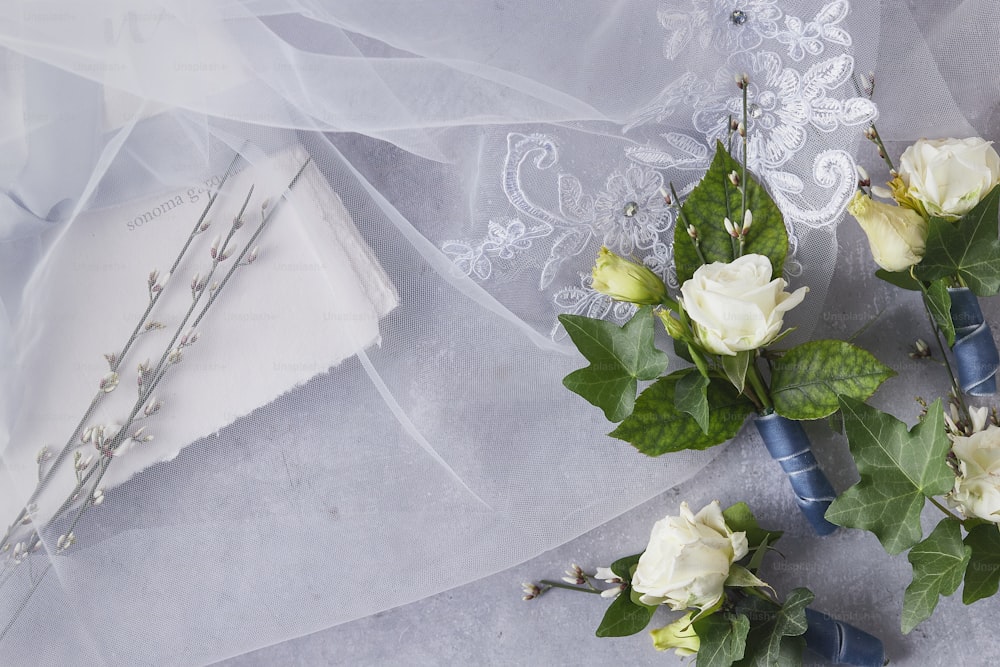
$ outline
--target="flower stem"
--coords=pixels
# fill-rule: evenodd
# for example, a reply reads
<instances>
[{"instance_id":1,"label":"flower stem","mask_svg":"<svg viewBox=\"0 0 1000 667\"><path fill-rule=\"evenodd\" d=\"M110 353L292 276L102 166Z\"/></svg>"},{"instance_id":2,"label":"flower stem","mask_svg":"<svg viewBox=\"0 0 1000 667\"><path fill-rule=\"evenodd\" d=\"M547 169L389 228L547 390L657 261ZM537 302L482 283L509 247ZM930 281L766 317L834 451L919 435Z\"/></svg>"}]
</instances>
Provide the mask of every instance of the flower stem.
<instances>
[{"instance_id":1,"label":"flower stem","mask_svg":"<svg viewBox=\"0 0 1000 667\"><path fill-rule=\"evenodd\" d=\"M964 521L950 511L938 501L933 497L927 496L928 500L945 514L949 517L955 520L964 525Z\"/></svg>"},{"instance_id":2,"label":"flower stem","mask_svg":"<svg viewBox=\"0 0 1000 667\"><path fill-rule=\"evenodd\" d=\"M749 128L748 107L748 90L749 84L744 76L744 83L742 87L742 100L743 130L742 141L743 145L741 191L742 196L741 203L741 212L738 224L742 224L747 208L746 196L747 188L748 139ZM742 256L743 244L743 239L741 236L740 243L740 254L737 256Z\"/></svg>"},{"instance_id":3,"label":"flower stem","mask_svg":"<svg viewBox=\"0 0 1000 667\"><path fill-rule=\"evenodd\" d=\"M874 123L870 124L871 136L871 140L877 147L880 156L888 166L890 172L895 173L895 168L893 162L889 156L881 137Z\"/></svg>"},{"instance_id":4,"label":"flower stem","mask_svg":"<svg viewBox=\"0 0 1000 667\"><path fill-rule=\"evenodd\" d=\"M754 390L762 406L761 412L765 414L769 414L774 411L773 404L770 398L769 393L760 374L756 363L756 359L752 359L748 368L747 377Z\"/></svg>"},{"instance_id":5,"label":"flower stem","mask_svg":"<svg viewBox=\"0 0 1000 667\"><path fill-rule=\"evenodd\" d=\"M940 352L951 381L952 392L962 411L965 420L967 424L972 424L971 413L965 401L962 393L955 373L952 367L938 326L928 305L928 293L922 281L918 279L917 282L920 286L922 294L922 300L927 317L933 331L936 343Z\"/></svg>"},{"instance_id":6,"label":"flower stem","mask_svg":"<svg viewBox=\"0 0 1000 667\"><path fill-rule=\"evenodd\" d=\"M591 588L584 588L550 580L541 580L540 583L551 588L559 588L567 590L600 595L602 591Z\"/></svg>"},{"instance_id":7,"label":"flower stem","mask_svg":"<svg viewBox=\"0 0 1000 667\"><path fill-rule=\"evenodd\" d=\"M700 241L697 235L697 230L689 221L682 207L672 181L669 185L673 200L677 206L681 224L683 224L688 231L696 252L702 264L708 263L700 247ZM693 233L689 230L695 230Z\"/></svg>"}]
</instances>

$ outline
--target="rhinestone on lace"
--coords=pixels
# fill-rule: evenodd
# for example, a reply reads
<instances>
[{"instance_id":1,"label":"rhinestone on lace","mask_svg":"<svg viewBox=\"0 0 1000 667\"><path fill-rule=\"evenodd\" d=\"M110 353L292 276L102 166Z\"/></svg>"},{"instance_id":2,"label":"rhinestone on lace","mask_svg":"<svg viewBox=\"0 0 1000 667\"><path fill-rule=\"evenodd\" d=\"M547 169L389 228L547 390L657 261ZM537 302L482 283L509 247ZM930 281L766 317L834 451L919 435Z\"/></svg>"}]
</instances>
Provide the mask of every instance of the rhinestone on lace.
<instances>
[{"instance_id":1,"label":"rhinestone on lace","mask_svg":"<svg viewBox=\"0 0 1000 667\"><path fill-rule=\"evenodd\" d=\"M639 207L638 203L633 201L628 201L624 206L623 214L627 217L632 218L638 213Z\"/></svg>"},{"instance_id":2,"label":"rhinestone on lace","mask_svg":"<svg viewBox=\"0 0 1000 667\"><path fill-rule=\"evenodd\" d=\"M757 118L761 116L763 112L761 108L758 104L754 103L750 103L747 108L748 114L751 118Z\"/></svg>"},{"instance_id":3,"label":"rhinestone on lace","mask_svg":"<svg viewBox=\"0 0 1000 667\"><path fill-rule=\"evenodd\" d=\"M730 19L734 25L740 26L744 24L747 20L747 15L745 11L738 9L732 12Z\"/></svg>"}]
</instances>

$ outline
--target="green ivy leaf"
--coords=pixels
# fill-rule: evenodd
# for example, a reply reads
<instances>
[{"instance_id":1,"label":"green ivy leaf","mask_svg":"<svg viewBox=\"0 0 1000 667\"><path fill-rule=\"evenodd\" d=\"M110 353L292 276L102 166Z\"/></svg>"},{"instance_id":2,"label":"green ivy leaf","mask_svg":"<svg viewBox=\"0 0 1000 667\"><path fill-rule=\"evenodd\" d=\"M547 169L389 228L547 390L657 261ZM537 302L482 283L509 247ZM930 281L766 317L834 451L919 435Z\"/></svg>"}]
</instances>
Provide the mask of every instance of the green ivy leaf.
<instances>
[{"instance_id":1,"label":"green ivy leaf","mask_svg":"<svg viewBox=\"0 0 1000 667\"><path fill-rule=\"evenodd\" d=\"M643 391L636 401L633 412L609 435L628 442L647 455L652 456L689 449L703 450L734 437L748 414L755 408L744 396L736 394L732 387L724 381L714 379L710 382L707 393L708 402L711 407L708 432L704 432L693 417L677 409L675 395L680 377L691 371L680 371L658 380Z\"/></svg>"},{"instance_id":2,"label":"green ivy leaf","mask_svg":"<svg viewBox=\"0 0 1000 667\"><path fill-rule=\"evenodd\" d=\"M800 667L804 642L801 637L808 627L805 610L815 597L812 592L804 588L796 588L789 595L784 604L780 607L769 601L754 597L750 597L739 603L738 609L755 621L751 626L747 639L744 658L735 664L742 667Z\"/></svg>"},{"instance_id":3,"label":"green ivy leaf","mask_svg":"<svg viewBox=\"0 0 1000 667\"><path fill-rule=\"evenodd\" d=\"M886 282L906 290L915 291L921 291L922 284L914 278L909 271L891 272L879 268L876 272L876 276Z\"/></svg>"},{"instance_id":4,"label":"green ivy leaf","mask_svg":"<svg viewBox=\"0 0 1000 667\"><path fill-rule=\"evenodd\" d=\"M722 511L727 526L735 532L745 532L750 550L758 548L763 544L773 544L783 535L783 531L769 531L760 527L750 508L746 503L741 501Z\"/></svg>"},{"instance_id":5,"label":"green ivy leaf","mask_svg":"<svg viewBox=\"0 0 1000 667\"><path fill-rule=\"evenodd\" d=\"M949 596L955 592L962 580L971 556L972 548L963 544L960 522L952 518L945 518L935 528L927 538L912 548L907 558L913 567L913 578L904 595L901 627L904 634L908 634L917 624L930 617L938 603L939 595Z\"/></svg>"},{"instance_id":6,"label":"green ivy leaf","mask_svg":"<svg viewBox=\"0 0 1000 667\"><path fill-rule=\"evenodd\" d=\"M654 326L651 306L647 306L639 309L630 321L620 328L611 322L575 315L560 315L559 319L576 346L591 364L587 367L571 373L562 380L565 386L602 410L609 421L618 422L628 416L634 407L638 380L651 380L659 376L667 367L668 357L654 346Z\"/></svg>"},{"instance_id":7,"label":"green ivy leaf","mask_svg":"<svg viewBox=\"0 0 1000 667\"><path fill-rule=\"evenodd\" d=\"M699 372L691 372L682 376L677 383L675 393L675 407L681 412L691 415L706 435L709 429L709 405L707 395L709 380Z\"/></svg>"},{"instance_id":8,"label":"green ivy leaf","mask_svg":"<svg viewBox=\"0 0 1000 667\"><path fill-rule=\"evenodd\" d=\"M925 503L925 497L946 494L954 485L954 474L945 461L951 445L944 431L943 411L940 399L930 405L924 420L908 431L905 424L893 417L852 398L840 397L849 445L861 477L860 481L838 497L827 511L826 518L837 525L868 530L876 535L888 553L897 554L917 543L922 537L920 515Z\"/></svg>"},{"instance_id":9,"label":"green ivy leaf","mask_svg":"<svg viewBox=\"0 0 1000 667\"><path fill-rule=\"evenodd\" d=\"M772 366L771 394L776 412L789 419L800 420L820 419L834 413L839 408L838 395L844 395L859 400L866 400L887 379L895 375L894 371L880 362L870 353L846 342L834 340L820 340L806 343L790 349Z\"/></svg>"},{"instance_id":10,"label":"green ivy leaf","mask_svg":"<svg viewBox=\"0 0 1000 667\"><path fill-rule=\"evenodd\" d=\"M730 667L735 661L743 658L746 645L746 640L750 627L749 619L744 615L722 614L713 614L694 623L694 629L701 641L696 660L696 667Z\"/></svg>"},{"instance_id":11,"label":"green ivy leaf","mask_svg":"<svg viewBox=\"0 0 1000 667\"><path fill-rule=\"evenodd\" d=\"M597 637L618 637L629 636L640 632L647 627L657 607L634 602L627 591L622 591L614 600L608 608L596 632Z\"/></svg>"},{"instance_id":12,"label":"green ivy leaf","mask_svg":"<svg viewBox=\"0 0 1000 667\"><path fill-rule=\"evenodd\" d=\"M951 298L944 278L931 283L924 295L925 303L940 331L945 335L949 347L954 345L956 332L951 315Z\"/></svg>"},{"instance_id":13,"label":"green ivy leaf","mask_svg":"<svg viewBox=\"0 0 1000 667\"><path fill-rule=\"evenodd\" d=\"M976 207L956 222L951 222L936 218L930 220L924 257L914 270L917 277L926 282L930 282L956 275L978 296L991 296L1000 292L1000 242L998 238L998 202L1000 198L1000 188L995 187Z\"/></svg>"},{"instance_id":14,"label":"green ivy leaf","mask_svg":"<svg viewBox=\"0 0 1000 667\"><path fill-rule=\"evenodd\" d=\"M995 523L985 523L971 529L964 542L971 550L971 557L965 575L963 593L963 602L967 605L996 594L1000 585L1000 531Z\"/></svg>"},{"instance_id":15,"label":"green ivy leaf","mask_svg":"<svg viewBox=\"0 0 1000 667\"><path fill-rule=\"evenodd\" d=\"M702 180L692 191L682 206L684 220L698 230L702 252L708 262L731 262L734 258L732 247L732 238L724 229L723 220L726 216L736 224L742 224L741 216L742 196L739 191L729 180L729 173L735 170L742 175L742 166L729 155L722 143L718 141L714 159ZM761 185L748 172L746 185L747 197L747 208L753 212L753 222L744 249L744 254L755 253L768 257L771 261L774 277L780 277L788 248L788 237L780 210ZM701 263L684 223L675 225L674 256L678 280L682 283L690 278Z\"/></svg>"}]
</instances>

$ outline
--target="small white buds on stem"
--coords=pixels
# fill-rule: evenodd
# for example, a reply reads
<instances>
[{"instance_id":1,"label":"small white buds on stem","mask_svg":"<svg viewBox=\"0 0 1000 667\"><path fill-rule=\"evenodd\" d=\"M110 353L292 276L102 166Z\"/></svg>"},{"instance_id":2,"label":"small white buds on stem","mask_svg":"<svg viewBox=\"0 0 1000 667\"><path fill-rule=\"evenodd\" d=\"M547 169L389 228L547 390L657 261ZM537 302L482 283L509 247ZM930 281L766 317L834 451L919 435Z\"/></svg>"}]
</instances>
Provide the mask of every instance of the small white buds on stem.
<instances>
[{"instance_id":1,"label":"small white buds on stem","mask_svg":"<svg viewBox=\"0 0 1000 667\"><path fill-rule=\"evenodd\" d=\"M112 371L103 376L99 383L99 389L105 393L109 393L115 390L119 383L119 376L117 372Z\"/></svg>"},{"instance_id":2,"label":"small white buds on stem","mask_svg":"<svg viewBox=\"0 0 1000 667\"><path fill-rule=\"evenodd\" d=\"M659 193L663 198L666 205L668 206L672 205L672 199L670 193L662 185L659 189Z\"/></svg>"},{"instance_id":3,"label":"small white buds on stem","mask_svg":"<svg viewBox=\"0 0 1000 667\"><path fill-rule=\"evenodd\" d=\"M190 330L182 336L179 342L179 348L187 347L192 345L198 341L200 337L200 333L194 330Z\"/></svg>"},{"instance_id":4,"label":"small white buds on stem","mask_svg":"<svg viewBox=\"0 0 1000 667\"><path fill-rule=\"evenodd\" d=\"M144 416L149 417L155 414L160 410L163 405L163 402L154 397L150 401L145 407L143 411Z\"/></svg>"},{"instance_id":5,"label":"small white buds on stem","mask_svg":"<svg viewBox=\"0 0 1000 667\"><path fill-rule=\"evenodd\" d=\"M534 599L541 595L543 591L538 585L532 582L524 582L522 585L522 592L523 590L522 600L529 601Z\"/></svg>"},{"instance_id":6,"label":"small white buds on stem","mask_svg":"<svg viewBox=\"0 0 1000 667\"><path fill-rule=\"evenodd\" d=\"M70 533L61 535L57 541L57 551L61 552L71 547L75 540L75 534L71 531Z\"/></svg>"}]
</instances>

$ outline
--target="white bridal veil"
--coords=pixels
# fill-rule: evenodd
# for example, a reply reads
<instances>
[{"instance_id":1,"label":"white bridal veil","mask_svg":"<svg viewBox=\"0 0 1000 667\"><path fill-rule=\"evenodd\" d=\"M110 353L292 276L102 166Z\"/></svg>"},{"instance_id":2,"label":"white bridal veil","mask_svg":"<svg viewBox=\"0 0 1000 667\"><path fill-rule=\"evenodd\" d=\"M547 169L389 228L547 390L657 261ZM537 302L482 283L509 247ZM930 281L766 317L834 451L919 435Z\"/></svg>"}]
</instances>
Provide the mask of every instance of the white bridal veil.
<instances>
[{"instance_id":1,"label":"white bridal veil","mask_svg":"<svg viewBox=\"0 0 1000 667\"><path fill-rule=\"evenodd\" d=\"M888 124L888 139L906 139L944 118L990 120L969 77L950 95L948 67L978 67L981 60L957 58L943 65L932 92L907 88L904 68L934 62L938 48L989 3L967 2L915 23L905 6L888 23L878 2L753 0L490 1L274 0L215 2L95 0L91 2L18 2L0 6L0 342L3 346L0 417L0 506L3 526L17 519L0 578L0 655L4 664L203 664L368 615L504 569L593 528L697 472L712 459L712 451L648 459L604 434L611 428L598 411L561 387L561 378L582 363L556 323L560 312L624 319L631 313L590 289L588 271L600 245L642 259L669 280L674 212L659 193L671 183L681 195L700 177L741 104L734 75L750 74L750 162L784 210L794 246L786 277L812 290L792 322L805 336L819 315L836 259L836 224L853 188L862 130L877 114L855 74L887 70L874 95L881 107L918 113ZM247 221L232 242L237 250L269 210L279 209L260 237L257 261L241 268L161 386L163 406L145 421L148 430L112 458L98 504L79 515L57 509L102 455L91 426L121 424L136 394L136 367L164 347L191 297L188 282L211 267L212 238L226 234L252 183ZM165 326L141 335L114 379L103 355L119 351L209 199L218 190L208 228L162 286L173 295L152 315ZM912 59L879 51L882 26L914 31ZM117 386L75 433L92 395L113 381ZM19 513L53 465L52 481L26 514ZM308 155L312 159L286 199L281 195Z\"/></svg>"}]
</instances>

